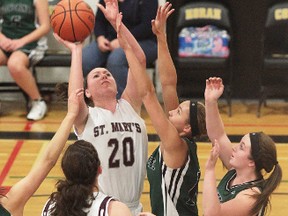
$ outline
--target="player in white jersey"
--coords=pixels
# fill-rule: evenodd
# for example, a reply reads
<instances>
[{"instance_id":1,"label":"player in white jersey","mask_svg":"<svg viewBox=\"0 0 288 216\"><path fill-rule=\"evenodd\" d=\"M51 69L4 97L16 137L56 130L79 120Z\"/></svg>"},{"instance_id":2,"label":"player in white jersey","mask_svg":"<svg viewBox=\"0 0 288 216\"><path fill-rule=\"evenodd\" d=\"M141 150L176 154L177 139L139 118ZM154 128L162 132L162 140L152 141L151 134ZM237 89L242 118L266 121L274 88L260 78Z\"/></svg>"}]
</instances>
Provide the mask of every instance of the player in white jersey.
<instances>
[{"instance_id":1,"label":"player in white jersey","mask_svg":"<svg viewBox=\"0 0 288 216\"><path fill-rule=\"evenodd\" d=\"M57 186L57 191L51 194L42 211L42 216L52 216L56 215L67 216L75 215L98 216L132 216L132 215L128 207L114 198L106 195L99 191L98 182L99 175L101 176L102 169L100 165L100 160L97 151L91 143L83 140L79 140L72 144L68 147L63 156L61 163L61 165L65 178L58 181Z\"/></svg>"},{"instance_id":2,"label":"player in white jersey","mask_svg":"<svg viewBox=\"0 0 288 216\"><path fill-rule=\"evenodd\" d=\"M99 178L99 189L107 194L115 196L132 208L137 208L139 205L139 198L142 192L143 182L146 172L145 173L147 157L147 135L144 122L125 99L119 99L115 112L113 113L108 110L96 107L92 108L89 108L89 114L85 129L77 138L92 141L99 154L99 155L103 170L102 174Z\"/></svg>"},{"instance_id":3,"label":"player in white jersey","mask_svg":"<svg viewBox=\"0 0 288 216\"><path fill-rule=\"evenodd\" d=\"M56 39L70 49L72 58L68 94L75 89L83 87L83 80L85 92L80 112L74 124L75 131L79 138L84 139L92 143L99 152L100 158L103 165L103 175L99 177L99 188L106 194L115 197L128 205L135 216L143 209L140 203L140 197L142 192L144 179L146 172L145 166L147 159L148 140L144 121L140 118L140 114L142 103L141 99L137 92L134 79L129 71L146 69L146 59L143 51L136 41L131 41L127 47L122 47L126 55L129 65L129 69L126 87L120 99L116 99L117 91L116 83L111 73L104 68L95 68L89 73L84 82L82 70L82 43L73 43L63 40L56 35ZM110 0L105 0L106 8L98 4L99 9L101 9L109 22L116 28L116 18L119 13L118 6L118 1ZM124 25L121 31L125 34L131 34ZM88 100L89 108L84 102Z\"/></svg>"}]
</instances>

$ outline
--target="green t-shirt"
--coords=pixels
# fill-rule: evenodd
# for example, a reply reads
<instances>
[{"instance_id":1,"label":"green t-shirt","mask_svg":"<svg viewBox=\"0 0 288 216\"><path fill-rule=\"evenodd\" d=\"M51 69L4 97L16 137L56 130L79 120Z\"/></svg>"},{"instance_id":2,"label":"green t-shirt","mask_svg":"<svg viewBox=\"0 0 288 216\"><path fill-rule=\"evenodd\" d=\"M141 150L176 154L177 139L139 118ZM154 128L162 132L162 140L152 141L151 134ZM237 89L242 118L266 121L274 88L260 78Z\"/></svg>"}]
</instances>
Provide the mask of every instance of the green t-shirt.
<instances>
[{"instance_id":1,"label":"green t-shirt","mask_svg":"<svg viewBox=\"0 0 288 216\"><path fill-rule=\"evenodd\" d=\"M30 33L36 29L36 20L35 11L34 0L0 0L0 16L3 20L1 33L7 37L13 39L17 39L22 37ZM21 49L27 49L29 50L35 48L37 45L37 41L35 41L22 47Z\"/></svg>"}]
</instances>

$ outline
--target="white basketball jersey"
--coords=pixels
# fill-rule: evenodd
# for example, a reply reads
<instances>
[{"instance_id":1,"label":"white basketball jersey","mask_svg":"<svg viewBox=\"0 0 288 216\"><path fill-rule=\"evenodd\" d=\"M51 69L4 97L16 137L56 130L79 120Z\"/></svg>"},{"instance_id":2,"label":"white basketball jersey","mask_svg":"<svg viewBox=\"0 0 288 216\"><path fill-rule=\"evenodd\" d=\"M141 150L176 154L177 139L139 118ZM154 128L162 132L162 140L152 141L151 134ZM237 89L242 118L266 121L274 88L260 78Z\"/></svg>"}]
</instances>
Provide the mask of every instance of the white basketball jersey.
<instances>
[{"instance_id":1,"label":"white basketball jersey","mask_svg":"<svg viewBox=\"0 0 288 216\"><path fill-rule=\"evenodd\" d=\"M111 200L115 200L115 199L100 192L94 192L93 194L95 198L95 200L93 200L93 202L90 208L88 209L84 209L85 212L87 212L87 216L109 216L108 211L108 207ZM50 216L51 214L51 212L50 211L55 204L55 203L50 201L50 199L49 199L44 206L43 210L42 211L41 216Z\"/></svg>"},{"instance_id":2,"label":"white basketball jersey","mask_svg":"<svg viewBox=\"0 0 288 216\"><path fill-rule=\"evenodd\" d=\"M98 152L103 171L99 178L99 186L101 191L105 194L115 197L129 206L132 212L136 209L142 210L141 209L139 202L142 192L144 179L146 175L146 168L148 140L145 123L143 119L138 115L130 104L125 99L119 99L116 110L113 114L111 111L97 107L89 108L89 116L84 130L82 134L78 134L78 139L82 139L91 142L95 147Z\"/></svg>"},{"instance_id":3,"label":"white basketball jersey","mask_svg":"<svg viewBox=\"0 0 288 216\"><path fill-rule=\"evenodd\" d=\"M109 216L108 211L108 207L111 200L113 200L113 198L106 195L100 192L94 192L94 197L96 197L92 204L92 206L88 209L87 210L88 213L87 216Z\"/></svg>"}]
</instances>

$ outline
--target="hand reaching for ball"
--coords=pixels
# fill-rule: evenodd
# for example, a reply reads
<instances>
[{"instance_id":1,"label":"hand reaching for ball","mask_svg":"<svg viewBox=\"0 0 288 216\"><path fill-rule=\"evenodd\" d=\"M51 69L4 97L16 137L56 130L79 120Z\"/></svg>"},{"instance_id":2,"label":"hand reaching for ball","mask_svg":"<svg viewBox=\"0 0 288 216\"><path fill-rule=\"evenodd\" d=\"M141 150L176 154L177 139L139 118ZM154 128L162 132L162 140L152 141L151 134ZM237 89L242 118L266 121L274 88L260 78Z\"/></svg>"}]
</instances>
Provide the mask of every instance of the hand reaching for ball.
<instances>
[{"instance_id":1,"label":"hand reaching for ball","mask_svg":"<svg viewBox=\"0 0 288 216\"><path fill-rule=\"evenodd\" d=\"M62 39L58 34L54 33L53 34L54 36L57 41L62 44L66 47L72 52L72 50L77 49L78 49L82 50L83 46L83 43L81 42L72 42Z\"/></svg>"}]
</instances>

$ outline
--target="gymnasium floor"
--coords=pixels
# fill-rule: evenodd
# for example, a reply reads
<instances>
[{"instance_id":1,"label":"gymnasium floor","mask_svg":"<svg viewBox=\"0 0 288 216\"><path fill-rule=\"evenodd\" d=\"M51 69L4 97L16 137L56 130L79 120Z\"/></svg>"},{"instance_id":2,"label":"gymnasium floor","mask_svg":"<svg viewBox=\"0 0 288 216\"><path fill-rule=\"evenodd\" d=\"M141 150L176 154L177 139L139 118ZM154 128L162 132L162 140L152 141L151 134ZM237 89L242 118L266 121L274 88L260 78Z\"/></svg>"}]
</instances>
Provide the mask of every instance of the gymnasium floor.
<instances>
[{"instance_id":1,"label":"gymnasium floor","mask_svg":"<svg viewBox=\"0 0 288 216\"><path fill-rule=\"evenodd\" d=\"M34 164L42 154L44 148L57 129L66 112L66 108L65 104L54 101L49 104L49 112L44 120L33 122L26 121L25 116L25 112L24 101L2 101L2 106L0 116L0 144L1 148L0 155L0 186L5 186L10 187L26 175ZM231 138L236 143L243 134L254 131L263 131L273 137L277 143L278 153L278 160L283 170L283 179L281 184L272 197L272 210L269 215L276 216L287 215L288 209L288 109L288 104L281 101L268 102L268 107L262 109L262 114L261 118L256 118L256 113L257 101L234 100L232 109L233 115L229 118L227 115L227 108L224 103L220 102L220 107L227 133ZM54 190L54 186L57 180L62 177L59 164L58 162L41 186L30 200L26 206L24 216L38 216L50 193ZM199 215L202 215L202 188L204 169L204 165L210 150L210 144L205 142L198 142L198 153L202 172L202 176L199 187ZM158 144L158 138L144 109L142 115L146 122L148 130L149 144L149 154ZM149 184L145 179L145 185L141 200L144 206L145 211L150 211L149 198ZM225 171L219 162L217 165L217 179L221 178ZM72 132L68 143L71 143L75 138Z\"/></svg>"}]
</instances>

